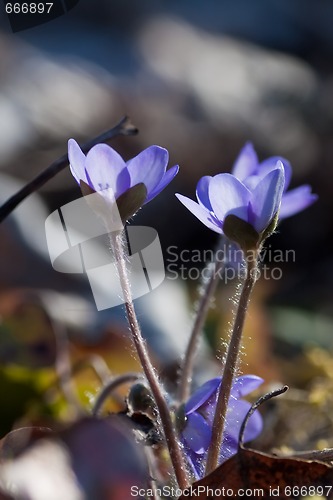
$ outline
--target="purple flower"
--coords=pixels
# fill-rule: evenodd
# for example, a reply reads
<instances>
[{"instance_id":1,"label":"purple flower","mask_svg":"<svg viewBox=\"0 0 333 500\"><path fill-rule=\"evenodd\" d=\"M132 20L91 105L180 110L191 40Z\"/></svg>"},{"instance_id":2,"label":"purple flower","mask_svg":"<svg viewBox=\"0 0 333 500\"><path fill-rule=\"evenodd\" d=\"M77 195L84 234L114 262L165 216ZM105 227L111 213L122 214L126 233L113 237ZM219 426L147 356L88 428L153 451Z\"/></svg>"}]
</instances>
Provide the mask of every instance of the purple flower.
<instances>
[{"instance_id":1,"label":"purple flower","mask_svg":"<svg viewBox=\"0 0 333 500\"><path fill-rule=\"evenodd\" d=\"M85 156L74 139L68 141L68 153L71 173L79 185L84 187L86 192L99 192L106 203L114 203L114 197L117 201L128 192L137 186L142 186L143 190L140 191L140 202L135 211L144 204L150 201L156 196L172 181L179 169L178 164L166 171L169 157L167 149L157 146L149 147L127 162L112 148L105 144L96 144Z\"/></svg>"},{"instance_id":2,"label":"purple flower","mask_svg":"<svg viewBox=\"0 0 333 500\"><path fill-rule=\"evenodd\" d=\"M185 405L185 423L181 433L181 437L187 457L192 464L194 472L197 478L202 477L204 471L208 448L210 444L212 432L212 426L217 400L217 391L221 382L221 378L215 378L208 381L195 391ZM257 388L264 380L254 375L245 375L235 379L233 385L229 402L224 431L224 439L221 447L220 456L220 463L237 453L240 428L243 421L251 406L249 402L242 400L241 398ZM245 430L245 442L256 438L260 433L262 429L262 419L259 413L255 412L250 418Z\"/></svg>"},{"instance_id":3,"label":"purple flower","mask_svg":"<svg viewBox=\"0 0 333 500\"><path fill-rule=\"evenodd\" d=\"M240 153L235 163L231 174L226 173L213 176L204 176L198 181L196 193L198 203L184 196L177 194L178 199L201 221L209 228L219 233L223 233L224 221L228 215L233 215L251 225L260 234L267 228L277 215L280 219L296 214L310 205L318 198L312 193L309 185L303 185L286 193L291 177L291 167L288 161L280 157L271 157L259 163L256 153L251 143L247 143Z\"/></svg>"},{"instance_id":4,"label":"purple flower","mask_svg":"<svg viewBox=\"0 0 333 500\"><path fill-rule=\"evenodd\" d=\"M319 197L311 192L311 186L307 185L303 185L287 192L292 176L292 168L289 162L285 158L277 156L271 157L259 163L257 155L251 142L247 142L241 151L232 169L232 173L250 189L256 186L261 179L276 167L277 162L281 162L284 169L285 180L279 215L279 219L283 219L289 217L298 213L314 203Z\"/></svg>"}]
</instances>

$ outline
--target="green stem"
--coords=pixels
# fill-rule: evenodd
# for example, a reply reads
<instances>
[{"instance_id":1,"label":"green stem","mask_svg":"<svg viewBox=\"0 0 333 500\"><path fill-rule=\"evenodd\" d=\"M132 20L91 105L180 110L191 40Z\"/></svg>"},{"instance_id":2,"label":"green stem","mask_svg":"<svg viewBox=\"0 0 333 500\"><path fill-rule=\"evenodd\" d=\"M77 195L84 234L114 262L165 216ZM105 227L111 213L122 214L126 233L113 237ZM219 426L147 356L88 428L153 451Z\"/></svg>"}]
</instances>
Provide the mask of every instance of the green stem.
<instances>
[{"instance_id":1,"label":"green stem","mask_svg":"<svg viewBox=\"0 0 333 500\"><path fill-rule=\"evenodd\" d=\"M242 333L251 292L256 281L257 261L251 253L252 258L246 260L247 270L247 274L241 292L230 341L228 348L224 370L216 407L212 429L212 437L210 446L208 452L206 467L206 475L218 467L221 446L223 442L223 435L229 400L234 379L237 369Z\"/></svg>"},{"instance_id":2,"label":"green stem","mask_svg":"<svg viewBox=\"0 0 333 500\"><path fill-rule=\"evenodd\" d=\"M110 232L110 239L113 250L122 290L123 290L126 312L134 344L141 364L157 406L161 423L163 428L172 463L178 484L181 489L186 489L189 485L185 461L182 453L181 446L178 440L169 409L159 383L158 378L152 365L149 356L141 331L137 318L132 298L123 244L122 233L118 232Z\"/></svg>"}]
</instances>

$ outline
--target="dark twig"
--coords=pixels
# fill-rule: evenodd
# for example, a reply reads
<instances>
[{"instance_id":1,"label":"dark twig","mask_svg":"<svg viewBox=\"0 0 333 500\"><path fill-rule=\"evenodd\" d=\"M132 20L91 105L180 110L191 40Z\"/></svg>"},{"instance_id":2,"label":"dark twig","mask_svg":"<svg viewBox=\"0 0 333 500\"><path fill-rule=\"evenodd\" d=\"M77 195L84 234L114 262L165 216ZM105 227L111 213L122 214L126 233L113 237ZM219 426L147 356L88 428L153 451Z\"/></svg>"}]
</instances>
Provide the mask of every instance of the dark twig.
<instances>
[{"instance_id":1,"label":"dark twig","mask_svg":"<svg viewBox=\"0 0 333 500\"><path fill-rule=\"evenodd\" d=\"M238 445L241 449L243 446L245 430L247 424L250 418L253 414L262 404L271 399L275 397L285 393L288 389L288 385L287 387L286 385L281 388L271 391L271 392L264 395L257 400L251 407L242 423L239 434L239 441Z\"/></svg>"},{"instance_id":2,"label":"dark twig","mask_svg":"<svg viewBox=\"0 0 333 500\"><path fill-rule=\"evenodd\" d=\"M39 189L60 172L68 166L68 155L66 153L55 161L4 203L0 208L0 223L28 196ZM122 135L126 136L130 135L134 135L138 133L138 129L132 125L128 117L124 117L116 126L103 133L81 146L82 151L86 153L95 145L99 143L107 142L111 139L117 136Z\"/></svg>"},{"instance_id":3,"label":"dark twig","mask_svg":"<svg viewBox=\"0 0 333 500\"><path fill-rule=\"evenodd\" d=\"M141 373L126 373L126 374L118 376L109 380L107 384L103 387L96 400L93 407L92 412L93 416L98 416L99 413L104 403L109 396L112 391L121 385L127 383L133 382L143 377Z\"/></svg>"},{"instance_id":4,"label":"dark twig","mask_svg":"<svg viewBox=\"0 0 333 500\"><path fill-rule=\"evenodd\" d=\"M295 451L291 451L287 453L273 450L275 455L276 455L280 458L292 458L306 460L313 460L325 462L333 462L333 448L326 448L322 450Z\"/></svg>"}]
</instances>

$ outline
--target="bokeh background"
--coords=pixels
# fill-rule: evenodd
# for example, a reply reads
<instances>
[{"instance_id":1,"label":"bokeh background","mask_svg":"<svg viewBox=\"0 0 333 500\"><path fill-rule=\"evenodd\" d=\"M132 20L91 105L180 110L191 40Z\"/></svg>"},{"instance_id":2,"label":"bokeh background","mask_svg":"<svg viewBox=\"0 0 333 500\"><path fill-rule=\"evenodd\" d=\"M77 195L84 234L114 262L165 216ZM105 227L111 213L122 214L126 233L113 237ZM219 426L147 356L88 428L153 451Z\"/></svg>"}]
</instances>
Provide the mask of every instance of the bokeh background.
<instances>
[{"instance_id":1,"label":"bokeh background","mask_svg":"<svg viewBox=\"0 0 333 500\"><path fill-rule=\"evenodd\" d=\"M137 3L129 0L83 0L67 14L45 25L13 34L4 15L1 20L0 45L0 195L2 203L20 187L66 151L68 137L84 142L115 124L126 114L139 129L138 136L114 139L111 143L127 160L153 143L166 147L170 154L170 163L182 166L176 180L153 202L140 211L133 223L151 226L158 231L166 260L170 245L182 250L214 248L217 237L201 224L174 198L175 191L193 197L199 177L229 170L246 140L252 141L261 159L274 155L288 157L294 168L292 187L309 182L320 199L313 207L283 223L269 242L270 249L295 250L295 262L279 262L284 274L282 280L260 280L256 287L246 327L242 370L263 376L268 384L287 383L293 387L286 405L294 405L309 427L301 437L295 437L295 418L282 425L279 414L270 420L277 446L287 443L297 448L332 444L332 425L333 271L332 248L333 205L332 173L333 169L333 3L315 0L191 0L143 0ZM59 336L66 341L71 365L81 364L75 377L76 397L88 409L106 376L139 368L132 353L122 307L97 313L88 283L83 276L56 273L51 267L45 242L44 221L50 212L81 195L67 169L24 202L0 227L0 390L3 398L0 435L23 423L68 418L73 414L62 395L56 394L57 379L53 364L59 361ZM186 344L193 318L192 311L201 282L197 280L167 280L158 290L137 301L139 317L156 364L171 390L175 384L179 357ZM196 380L200 381L219 372L215 351L223 357L223 337L227 333L236 283L220 287L206 327L207 347L202 347ZM267 431L262 446L271 446L271 435Z\"/></svg>"}]
</instances>

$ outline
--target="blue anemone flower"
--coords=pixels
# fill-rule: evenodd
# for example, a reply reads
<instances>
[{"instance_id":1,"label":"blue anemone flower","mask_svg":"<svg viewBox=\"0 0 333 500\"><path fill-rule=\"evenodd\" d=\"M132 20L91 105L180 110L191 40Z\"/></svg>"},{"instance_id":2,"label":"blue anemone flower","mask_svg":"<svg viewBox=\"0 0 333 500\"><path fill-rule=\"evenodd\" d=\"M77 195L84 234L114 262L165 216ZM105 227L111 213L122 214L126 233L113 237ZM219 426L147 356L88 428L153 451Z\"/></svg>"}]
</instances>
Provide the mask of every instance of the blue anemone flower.
<instances>
[{"instance_id":1,"label":"blue anemone flower","mask_svg":"<svg viewBox=\"0 0 333 500\"><path fill-rule=\"evenodd\" d=\"M71 138L68 143L68 153L71 173L79 185L83 183L92 192L98 192L107 204L112 204L132 188L138 185L144 185L144 193L142 205L150 201L155 197L171 182L178 172L180 166L176 165L166 171L169 155L167 149L154 145L149 147L127 162L111 147L105 144L98 144L91 148L87 155L83 153L75 140Z\"/></svg>"},{"instance_id":2,"label":"blue anemone flower","mask_svg":"<svg viewBox=\"0 0 333 500\"><path fill-rule=\"evenodd\" d=\"M295 189L287 191L290 183L292 171L290 164L287 160L281 157L271 157L259 163L256 153L251 143L247 143L241 151L233 167L231 174L224 173L213 176L204 176L198 182L196 192L197 202L177 193L177 198L203 223L209 228L218 233L223 233L223 225L227 215L234 215L251 225L258 233L262 233L277 216L281 219L291 216L305 209L317 200L317 195L311 193L311 186L303 185Z\"/></svg>"},{"instance_id":3,"label":"blue anemone flower","mask_svg":"<svg viewBox=\"0 0 333 500\"><path fill-rule=\"evenodd\" d=\"M181 437L184 447L185 452L192 466L196 477L200 479L203 475L207 453L211 441L213 420L217 401L218 389L221 383L221 378L219 377L208 381L196 390L186 403L184 408L185 418L184 426L181 431ZM254 375L245 375L235 379L233 385L231 392L224 431L224 437L220 452L220 463L237 453L240 428L251 406L250 403L241 398L254 390L263 383L263 379ZM252 440L258 436L262 429L262 419L259 412L255 412L251 417L246 427L244 438L245 442Z\"/></svg>"}]
</instances>

